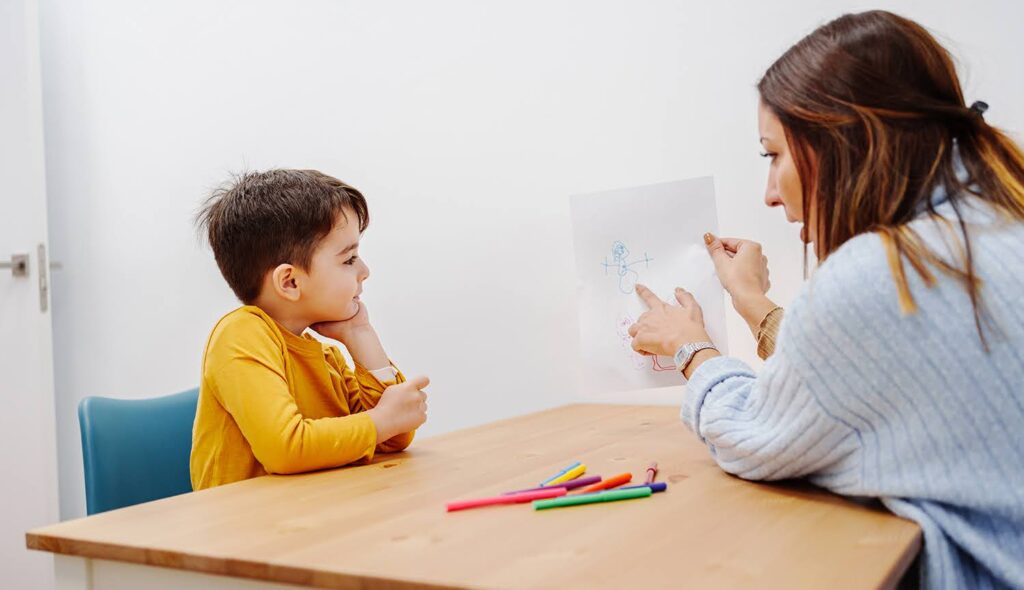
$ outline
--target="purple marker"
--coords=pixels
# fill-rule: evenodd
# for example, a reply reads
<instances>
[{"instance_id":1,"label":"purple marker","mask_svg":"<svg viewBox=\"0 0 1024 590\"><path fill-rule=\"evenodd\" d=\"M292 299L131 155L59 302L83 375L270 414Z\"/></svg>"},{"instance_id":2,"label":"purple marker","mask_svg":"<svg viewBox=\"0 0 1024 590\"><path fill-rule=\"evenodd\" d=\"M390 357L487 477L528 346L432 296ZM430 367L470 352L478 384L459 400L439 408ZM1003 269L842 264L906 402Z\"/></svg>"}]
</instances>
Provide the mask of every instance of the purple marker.
<instances>
[{"instance_id":1,"label":"purple marker","mask_svg":"<svg viewBox=\"0 0 1024 590\"><path fill-rule=\"evenodd\" d=\"M614 490L624 490L644 488L650 488L652 493L663 492L667 490L667 482L655 482L648 484L644 484L614 488ZM599 494L610 490L599 490L592 492L587 492L579 495Z\"/></svg>"},{"instance_id":2,"label":"purple marker","mask_svg":"<svg viewBox=\"0 0 1024 590\"><path fill-rule=\"evenodd\" d=\"M539 487L508 492L502 495L508 495L558 488L564 488L568 491L576 488L585 486L600 482L602 479L600 475L595 475L567 481L553 485Z\"/></svg>"}]
</instances>

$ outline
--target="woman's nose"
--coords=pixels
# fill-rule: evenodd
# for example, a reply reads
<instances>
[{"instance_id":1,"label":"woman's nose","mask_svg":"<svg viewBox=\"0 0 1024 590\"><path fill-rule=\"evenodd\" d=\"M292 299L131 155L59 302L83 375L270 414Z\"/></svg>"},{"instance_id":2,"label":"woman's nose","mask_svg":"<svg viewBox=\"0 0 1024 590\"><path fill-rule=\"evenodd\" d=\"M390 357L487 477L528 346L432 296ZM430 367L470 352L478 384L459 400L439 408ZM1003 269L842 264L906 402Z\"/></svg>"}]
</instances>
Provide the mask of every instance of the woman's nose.
<instances>
[{"instance_id":1,"label":"woman's nose","mask_svg":"<svg viewBox=\"0 0 1024 590\"><path fill-rule=\"evenodd\" d=\"M772 191L768 191L765 195L764 202L769 207L775 207L782 206L783 202L781 198L777 192Z\"/></svg>"}]
</instances>

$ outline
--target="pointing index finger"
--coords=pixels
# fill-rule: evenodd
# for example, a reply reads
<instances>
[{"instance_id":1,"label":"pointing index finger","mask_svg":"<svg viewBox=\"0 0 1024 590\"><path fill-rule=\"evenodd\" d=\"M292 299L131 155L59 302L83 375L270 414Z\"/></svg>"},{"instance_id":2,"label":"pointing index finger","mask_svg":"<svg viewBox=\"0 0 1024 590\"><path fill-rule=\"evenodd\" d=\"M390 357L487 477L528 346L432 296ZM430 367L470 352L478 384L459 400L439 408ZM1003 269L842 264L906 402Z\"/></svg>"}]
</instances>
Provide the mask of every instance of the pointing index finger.
<instances>
[{"instance_id":1,"label":"pointing index finger","mask_svg":"<svg viewBox=\"0 0 1024 590\"><path fill-rule=\"evenodd\" d=\"M638 283L635 290L648 307L652 309L656 309L664 307L665 303L647 287Z\"/></svg>"}]
</instances>

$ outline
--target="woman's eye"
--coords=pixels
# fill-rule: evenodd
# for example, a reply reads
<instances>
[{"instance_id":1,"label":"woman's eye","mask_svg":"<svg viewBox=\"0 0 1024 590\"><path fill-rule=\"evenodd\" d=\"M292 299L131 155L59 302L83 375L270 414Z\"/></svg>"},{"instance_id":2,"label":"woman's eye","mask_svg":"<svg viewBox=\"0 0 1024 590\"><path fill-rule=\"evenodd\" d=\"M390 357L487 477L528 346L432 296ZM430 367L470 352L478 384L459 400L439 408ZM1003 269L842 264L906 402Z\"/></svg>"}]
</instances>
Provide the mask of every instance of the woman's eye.
<instances>
[{"instance_id":1,"label":"woman's eye","mask_svg":"<svg viewBox=\"0 0 1024 590\"><path fill-rule=\"evenodd\" d=\"M354 264L354 263L358 257L359 256L353 256L343 262L345 263L343 264L350 265Z\"/></svg>"},{"instance_id":2,"label":"woman's eye","mask_svg":"<svg viewBox=\"0 0 1024 590\"><path fill-rule=\"evenodd\" d=\"M765 158L769 158L772 160L776 159L777 154L772 152L761 152L760 156Z\"/></svg>"}]
</instances>

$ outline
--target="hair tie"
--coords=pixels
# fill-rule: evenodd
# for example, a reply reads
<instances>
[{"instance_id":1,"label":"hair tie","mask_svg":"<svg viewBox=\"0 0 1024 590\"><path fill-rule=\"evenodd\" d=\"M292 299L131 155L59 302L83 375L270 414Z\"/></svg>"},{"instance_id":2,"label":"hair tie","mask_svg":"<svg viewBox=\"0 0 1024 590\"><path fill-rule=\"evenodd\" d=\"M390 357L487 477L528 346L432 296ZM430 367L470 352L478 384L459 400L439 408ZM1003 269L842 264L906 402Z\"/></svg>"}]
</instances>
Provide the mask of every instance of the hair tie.
<instances>
[{"instance_id":1,"label":"hair tie","mask_svg":"<svg viewBox=\"0 0 1024 590\"><path fill-rule=\"evenodd\" d=\"M984 113L988 110L989 106L986 102L982 101L975 101L968 109L975 115L983 119Z\"/></svg>"}]
</instances>

